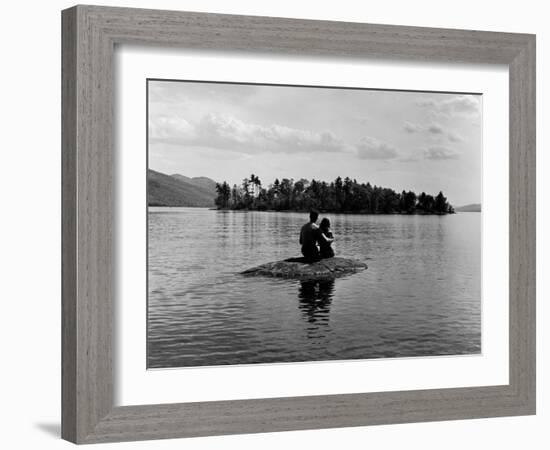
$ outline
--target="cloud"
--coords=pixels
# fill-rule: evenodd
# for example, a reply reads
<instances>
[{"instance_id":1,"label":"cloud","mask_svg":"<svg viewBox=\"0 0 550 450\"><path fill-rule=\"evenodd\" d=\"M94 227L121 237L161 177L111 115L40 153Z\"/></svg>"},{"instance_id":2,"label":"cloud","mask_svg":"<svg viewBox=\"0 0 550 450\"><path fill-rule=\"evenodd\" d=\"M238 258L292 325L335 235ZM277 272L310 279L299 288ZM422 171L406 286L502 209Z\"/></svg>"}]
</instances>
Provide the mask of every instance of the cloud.
<instances>
[{"instance_id":1,"label":"cloud","mask_svg":"<svg viewBox=\"0 0 550 450\"><path fill-rule=\"evenodd\" d=\"M454 142L462 142L465 140L458 134L453 132L449 132L448 135L448 137L449 141Z\"/></svg>"},{"instance_id":2,"label":"cloud","mask_svg":"<svg viewBox=\"0 0 550 450\"><path fill-rule=\"evenodd\" d=\"M459 159L459 154L453 150L449 149L445 147L432 147L424 151L424 158L430 160L450 160Z\"/></svg>"},{"instance_id":3,"label":"cloud","mask_svg":"<svg viewBox=\"0 0 550 450\"><path fill-rule=\"evenodd\" d=\"M363 137L356 146L357 154L360 159L375 160L388 160L397 158L399 155L396 149L390 145L370 137Z\"/></svg>"},{"instance_id":4,"label":"cloud","mask_svg":"<svg viewBox=\"0 0 550 450\"><path fill-rule=\"evenodd\" d=\"M479 96L469 95L461 95L449 99L444 101L440 104L440 108L444 111L467 114L474 113L478 113L480 105L478 100Z\"/></svg>"},{"instance_id":5,"label":"cloud","mask_svg":"<svg viewBox=\"0 0 550 450\"><path fill-rule=\"evenodd\" d=\"M256 96L259 89L257 85L237 84L229 85L222 83L212 83L185 81L150 80L148 84L148 96L149 102L153 103L166 105L179 106L183 104L190 107L197 104L203 104L206 102L214 102L218 104L221 102L239 102L242 104L252 97Z\"/></svg>"},{"instance_id":6,"label":"cloud","mask_svg":"<svg viewBox=\"0 0 550 450\"><path fill-rule=\"evenodd\" d=\"M455 95L449 98L445 98L444 100L424 99L416 102L417 106L430 109L435 112L445 115L470 115L479 113L480 107L480 96L471 94L473 95Z\"/></svg>"},{"instance_id":7,"label":"cloud","mask_svg":"<svg viewBox=\"0 0 550 450\"><path fill-rule=\"evenodd\" d=\"M178 88L179 86L173 82L166 82L150 81L148 85L148 101L151 103L178 104L187 103L189 100L188 96Z\"/></svg>"},{"instance_id":8,"label":"cloud","mask_svg":"<svg viewBox=\"0 0 550 450\"><path fill-rule=\"evenodd\" d=\"M225 114L209 113L202 117L197 124L192 124L181 118L165 117L160 117L150 123L150 137L152 142L162 142L175 145L191 145L207 147L244 153L269 152L283 153L304 152L336 152L349 151L348 146L329 131L317 132L289 127L275 124L267 126L249 123Z\"/></svg>"},{"instance_id":9,"label":"cloud","mask_svg":"<svg viewBox=\"0 0 550 450\"><path fill-rule=\"evenodd\" d=\"M432 108L437 106L437 104L439 103L432 99L420 99L422 100L417 100L415 103L417 106L429 108L431 107Z\"/></svg>"},{"instance_id":10,"label":"cloud","mask_svg":"<svg viewBox=\"0 0 550 450\"><path fill-rule=\"evenodd\" d=\"M416 133L427 132L435 136L441 136L446 135L449 141L455 143L459 142L463 142L464 139L459 134L452 131L449 131L444 127L437 123L433 123L425 127L406 121L403 127L406 132L410 134Z\"/></svg>"},{"instance_id":11,"label":"cloud","mask_svg":"<svg viewBox=\"0 0 550 450\"><path fill-rule=\"evenodd\" d=\"M421 127L419 125L406 121L405 122L403 126L404 130L408 133L415 133L421 131Z\"/></svg>"},{"instance_id":12,"label":"cloud","mask_svg":"<svg viewBox=\"0 0 550 450\"><path fill-rule=\"evenodd\" d=\"M428 126L427 131L432 134L443 134L444 132L444 131L443 127L438 124L435 124L435 123Z\"/></svg>"},{"instance_id":13,"label":"cloud","mask_svg":"<svg viewBox=\"0 0 550 450\"><path fill-rule=\"evenodd\" d=\"M446 134L447 139L451 142L455 143L464 141L463 139L459 134L452 131L447 131L447 129L436 123L432 123L427 129L428 132L434 135L442 136Z\"/></svg>"},{"instance_id":14,"label":"cloud","mask_svg":"<svg viewBox=\"0 0 550 450\"><path fill-rule=\"evenodd\" d=\"M405 157L399 158L399 162L408 163L420 161L418 160L420 159L416 156L410 155Z\"/></svg>"},{"instance_id":15,"label":"cloud","mask_svg":"<svg viewBox=\"0 0 550 450\"><path fill-rule=\"evenodd\" d=\"M193 135L195 131L193 126L184 119L171 116L161 116L149 121L149 135L150 139L155 141L172 142L176 143L180 139L188 138Z\"/></svg>"}]
</instances>

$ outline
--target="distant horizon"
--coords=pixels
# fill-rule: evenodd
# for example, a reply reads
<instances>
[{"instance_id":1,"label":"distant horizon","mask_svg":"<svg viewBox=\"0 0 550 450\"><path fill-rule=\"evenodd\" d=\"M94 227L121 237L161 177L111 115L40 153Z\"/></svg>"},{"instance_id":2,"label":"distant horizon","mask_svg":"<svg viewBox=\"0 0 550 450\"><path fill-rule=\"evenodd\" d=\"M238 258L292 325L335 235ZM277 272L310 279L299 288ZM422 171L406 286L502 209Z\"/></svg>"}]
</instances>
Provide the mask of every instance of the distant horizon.
<instances>
[{"instance_id":1,"label":"distant horizon","mask_svg":"<svg viewBox=\"0 0 550 450\"><path fill-rule=\"evenodd\" d=\"M216 183L223 183L224 179L220 181L206 175L194 175L192 176L178 172L172 173L164 173L154 169L150 168L148 169L151 170L171 176L182 176L190 179L201 178L205 178L210 180ZM459 203L454 203L449 199L448 199L451 204L455 207L461 208L461 207L477 205L482 205L482 202L478 201L477 202ZM391 186L381 185L376 184L378 186L385 188L389 188L394 190L399 193L403 190L398 190ZM266 187L271 184L272 184L274 180L268 182L268 185L264 184L264 180L261 180L262 184L262 187ZM335 180L328 180L316 179L316 181L329 183ZM434 192L429 192L423 191L427 194L431 195L435 195L440 191ZM368 181L357 180L358 183L362 183L366 184L370 182ZM280 180L287 177L275 177ZM240 187L242 183L233 183ZM444 195L448 196L445 191L442 191ZM231 188L234 184L230 184ZM252 174L248 174L247 178L248 177ZM341 176L342 179L346 178ZM375 184L371 183L374 187ZM312 181L309 178L308 181Z\"/></svg>"},{"instance_id":2,"label":"distant horizon","mask_svg":"<svg viewBox=\"0 0 550 450\"><path fill-rule=\"evenodd\" d=\"M476 94L380 91L364 89L325 88L151 80L148 85L149 99L149 168L165 174L198 174L218 182L241 185L242 179L254 173L267 185L280 178L332 181L340 174L359 181L400 191L435 193L442 191L451 203L459 205L481 203L481 96Z\"/></svg>"}]
</instances>

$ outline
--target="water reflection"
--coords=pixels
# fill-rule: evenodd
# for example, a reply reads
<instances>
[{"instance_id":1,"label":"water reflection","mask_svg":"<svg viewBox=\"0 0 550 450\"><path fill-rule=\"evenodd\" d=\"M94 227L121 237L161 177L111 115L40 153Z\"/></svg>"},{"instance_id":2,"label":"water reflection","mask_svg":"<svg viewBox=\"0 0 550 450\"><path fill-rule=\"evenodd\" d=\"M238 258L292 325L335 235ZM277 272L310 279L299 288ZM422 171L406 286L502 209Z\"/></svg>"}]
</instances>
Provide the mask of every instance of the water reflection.
<instances>
[{"instance_id":1,"label":"water reflection","mask_svg":"<svg viewBox=\"0 0 550 450\"><path fill-rule=\"evenodd\" d=\"M334 293L335 280L325 280L323 281L304 281L300 282L300 286L298 294L299 302L299 308L302 312L303 316L309 324L328 324L329 320L330 306Z\"/></svg>"}]
</instances>

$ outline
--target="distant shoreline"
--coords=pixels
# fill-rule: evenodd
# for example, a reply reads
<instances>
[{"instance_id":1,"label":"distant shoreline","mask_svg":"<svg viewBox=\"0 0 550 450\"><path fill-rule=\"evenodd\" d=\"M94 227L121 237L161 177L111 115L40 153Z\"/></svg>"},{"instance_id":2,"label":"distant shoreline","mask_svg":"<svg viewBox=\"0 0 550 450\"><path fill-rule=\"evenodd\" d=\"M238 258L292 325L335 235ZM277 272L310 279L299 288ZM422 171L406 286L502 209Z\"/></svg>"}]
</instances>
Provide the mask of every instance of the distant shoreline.
<instances>
[{"instance_id":1,"label":"distant shoreline","mask_svg":"<svg viewBox=\"0 0 550 450\"><path fill-rule=\"evenodd\" d=\"M217 208L213 206L197 206L177 205L153 205L149 204L148 203L147 208L186 208L205 209L209 209L216 210Z\"/></svg>"},{"instance_id":2,"label":"distant shoreline","mask_svg":"<svg viewBox=\"0 0 550 450\"><path fill-rule=\"evenodd\" d=\"M230 211L246 213L251 212L283 213L291 213L308 214L310 210L274 210L240 209L220 208L204 206L178 206L156 205L148 205L147 208L183 208L204 209L223 212ZM458 211L454 213L437 213L433 212L429 213L425 212L403 213L398 212L384 213L361 212L345 211L324 211L320 210L319 213L324 214L351 215L380 216L416 216L414 215L423 216L443 216L456 214L458 212L481 212L479 211Z\"/></svg>"},{"instance_id":3,"label":"distant shoreline","mask_svg":"<svg viewBox=\"0 0 550 450\"><path fill-rule=\"evenodd\" d=\"M357 215L374 215L378 216L383 215L404 215L402 216L411 215L436 215L438 216L451 215L455 213L442 212L444 213L429 212L417 211L411 213L403 212L387 212L389 213L378 212L347 211L321 210L318 210L320 214L334 214ZM213 210L224 211L241 211L248 212L252 211L259 212L271 212L294 213L309 214L309 210L294 210L290 209L286 210L280 210L268 209L264 210L252 209L243 209L221 208L212 208Z\"/></svg>"}]
</instances>

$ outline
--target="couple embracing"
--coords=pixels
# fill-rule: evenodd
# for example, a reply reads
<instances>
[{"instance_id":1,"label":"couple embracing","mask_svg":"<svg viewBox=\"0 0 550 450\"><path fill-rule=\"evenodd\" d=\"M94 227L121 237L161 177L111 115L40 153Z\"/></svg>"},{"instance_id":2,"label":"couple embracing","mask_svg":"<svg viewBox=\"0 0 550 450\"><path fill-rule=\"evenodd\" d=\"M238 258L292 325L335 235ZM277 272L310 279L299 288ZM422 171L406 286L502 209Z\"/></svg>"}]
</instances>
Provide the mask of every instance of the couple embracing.
<instances>
[{"instance_id":1,"label":"couple embracing","mask_svg":"<svg viewBox=\"0 0 550 450\"><path fill-rule=\"evenodd\" d=\"M308 260L313 261L317 261L321 259L334 257L334 252L331 245L334 240L333 234L330 229L330 222L328 218L323 218L319 226L316 224L319 214L317 211L313 210L309 213L310 221L301 227L300 240L302 255Z\"/></svg>"}]
</instances>

